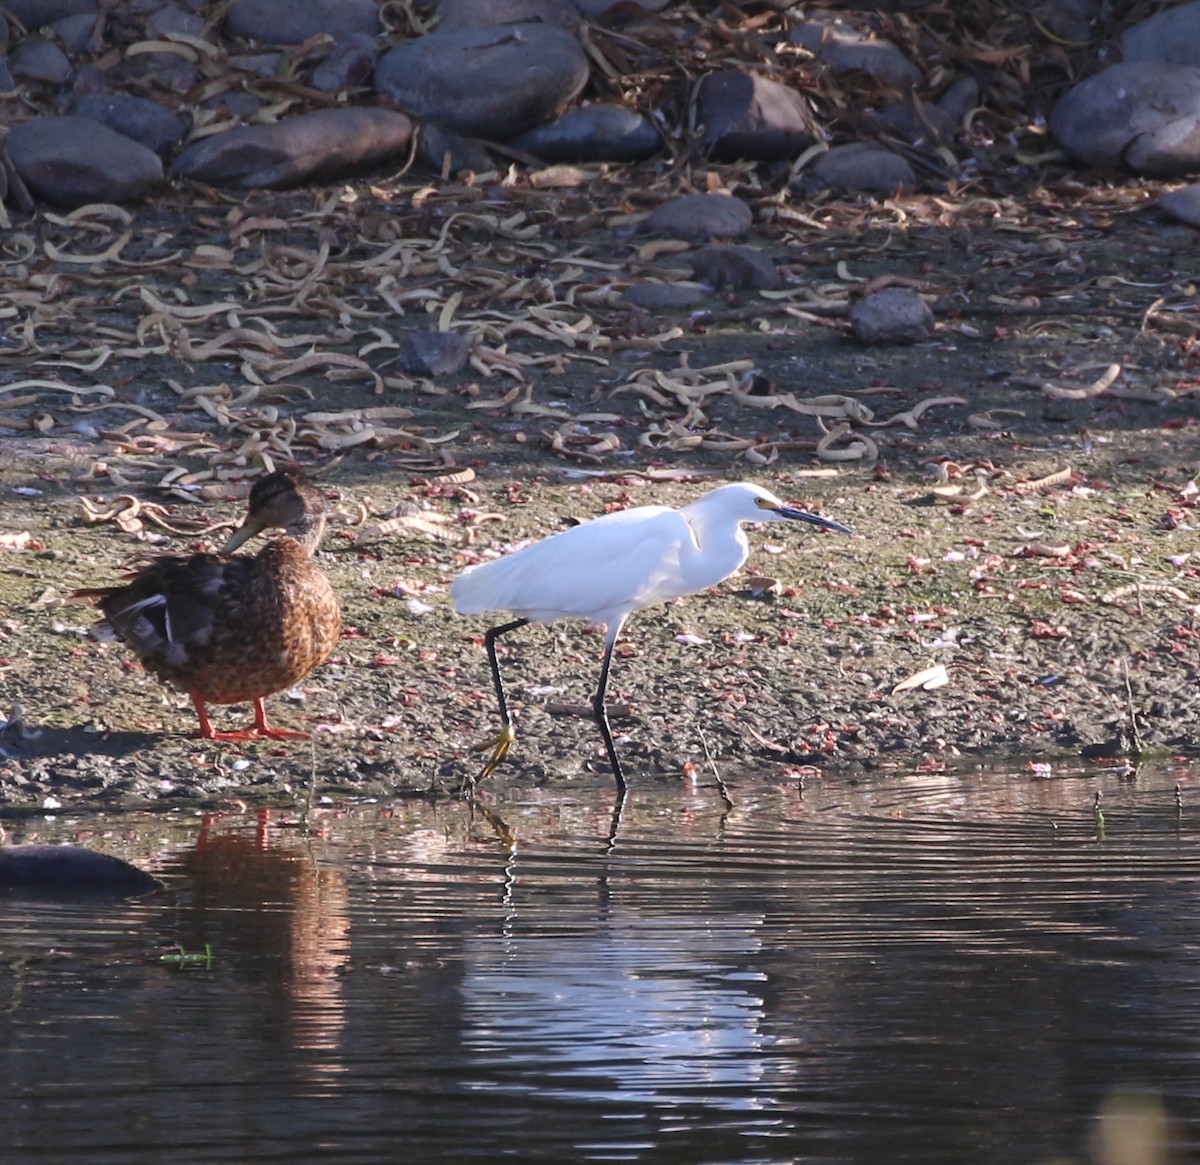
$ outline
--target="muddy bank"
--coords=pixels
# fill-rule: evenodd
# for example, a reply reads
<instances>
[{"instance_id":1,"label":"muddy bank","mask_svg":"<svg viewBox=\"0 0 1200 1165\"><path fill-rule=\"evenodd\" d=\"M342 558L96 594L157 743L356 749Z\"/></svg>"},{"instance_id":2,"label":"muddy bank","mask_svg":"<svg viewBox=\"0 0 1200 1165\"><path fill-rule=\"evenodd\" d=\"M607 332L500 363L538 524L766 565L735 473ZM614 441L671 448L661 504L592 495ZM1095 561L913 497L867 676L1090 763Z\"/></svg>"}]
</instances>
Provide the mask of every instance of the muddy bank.
<instances>
[{"instance_id":1,"label":"muddy bank","mask_svg":"<svg viewBox=\"0 0 1200 1165\"><path fill-rule=\"evenodd\" d=\"M264 798L457 789L496 722L479 621L449 610L448 580L478 555L623 505L691 500L712 480L753 478L854 528L852 539L797 528L753 533L748 578L630 620L613 672L614 724L632 781L677 781L715 762L729 778L772 779L812 764L826 773L1052 753L1194 750L1197 612L1194 292L1184 267L1193 236L1143 208L1154 191L1134 184L1093 194L1033 192L1022 204L921 199L871 208L825 204L808 227L760 222L758 243L777 256L792 292L776 298L711 294L699 310L650 314L620 303L616 293L641 244L604 226L556 234L553 217L581 212L567 197L523 202L524 227L474 203L419 204L385 222L363 188L332 211L311 193L272 197L228 215L179 208L139 224L116 258L58 268L49 287L29 260L9 259L6 301L17 314L6 353L0 476L1 697L15 712L1 742L0 799L5 805ZM60 602L71 589L110 580L139 554L219 544L265 459L293 456L317 474L337 513L322 562L344 599L346 632L332 660L296 689L269 701L274 720L313 731L312 744L215 745L194 740L188 702L83 633L93 613ZM580 715L598 672L603 640L592 630L566 624L512 635L507 660L520 739L499 780L605 784L605 764L595 727ZM848 337L843 307L875 277L912 280L936 306L932 341L907 348L863 348ZM476 361L457 378L401 378L392 362L404 330L433 319L472 335ZM104 241L61 221L37 220L23 237L44 261L47 243L103 252ZM832 418L804 403L833 393L856 403ZM942 686L896 686L942 664ZM203 265L215 246L243 255L234 266ZM154 266L173 250L194 257L181 284L178 265ZM249 720L244 708L218 711L226 724ZM388 283L373 260L392 247Z\"/></svg>"}]
</instances>

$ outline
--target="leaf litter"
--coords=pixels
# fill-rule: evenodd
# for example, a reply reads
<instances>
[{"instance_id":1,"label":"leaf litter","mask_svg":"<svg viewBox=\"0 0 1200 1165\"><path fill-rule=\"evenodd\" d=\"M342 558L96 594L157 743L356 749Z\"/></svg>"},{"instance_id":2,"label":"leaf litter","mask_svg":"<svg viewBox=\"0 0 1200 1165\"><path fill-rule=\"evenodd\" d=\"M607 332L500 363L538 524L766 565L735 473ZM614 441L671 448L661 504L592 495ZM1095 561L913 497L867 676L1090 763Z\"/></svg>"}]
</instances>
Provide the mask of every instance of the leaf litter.
<instances>
[{"instance_id":1,"label":"leaf litter","mask_svg":"<svg viewBox=\"0 0 1200 1165\"><path fill-rule=\"evenodd\" d=\"M967 66L992 87L949 148L921 152L883 130L880 138L938 177L926 191L878 201L792 195L769 169L705 162L686 139L686 117L664 122L672 168L506 170L430 181L411 173L284 194L175 191L136 211L99 205L16 223L0 248L1 482L50 493L12 497L14 559L40 564L8 605L27 612L60 568L71 586L107 574L144 542L203 547L232 520L252 478L279 460L299 460L336 498L326 563L348 601L348 631L334 658L300 693L324 743L353 739L355 752L317 749L323 783L352 791L458 782L491 712L479 627L451 616L444 588L466 561L612 508L649 501L686 502L711 477L755 476L850 523L855 540L793 539L771 556L771 573L692 600L687 644L671 612L644 615L617 662L616 693L634 715L632 759L645 774L678 774L698 759L697 723L723 761L767 756L783 764L890 764L902 752L1068 751L1118 739L1130 720L1166 749L1189 747L1200 574L1181 550L1195 527L1196 493L1185 448L1194 424L1196 311L1190 277L1131 223L1154 193L1147 182L1083 185L1052 156L1013 92L1031 92L1031 69L1067 68L1025 15L981 5L889 16L889 34L915 53L935 40L945 71ZM7 765L0 786L11 797L94 791L147 795L150 785L122 776L119 734L149 729L143 770L185 758L200 796L230 787L222 755L181 743L173 698L96 652L68 625L47 642L17 614L4 643L32 717L53 729L31 761ZM668 105L691 70L744 62L798 83L836 131L853 121L852 80L776 51L778 14L679 9L631 30L595 29L588 48L614 94ZM686 246L633 233L653 208L678 194L717 189L743 197L785 280L779 291L719 294L694 311L649 316L620 302L631 280L683 278L669 264ZM552 775L577 769L588 731L539 734L539 716L582 703L537 696L563 683L562 650L587 673L595 638L573 632L516 647L523 766ZM899 282L929 298L937 323L931 342L910 349L864 352L849 339L847 309L863 293ZM470 356L461 376L416 376L397 364L407 331L419 328L466 339ZM296 764L287 755L249 751L251 780L286 788ZM952 684L899 686L943 665ZM187 45L217 86L225 65ZM89 658L56 672L65 644ZM1136 706L1112 680L1127 663Z\"/></svg>"}]
</instances>

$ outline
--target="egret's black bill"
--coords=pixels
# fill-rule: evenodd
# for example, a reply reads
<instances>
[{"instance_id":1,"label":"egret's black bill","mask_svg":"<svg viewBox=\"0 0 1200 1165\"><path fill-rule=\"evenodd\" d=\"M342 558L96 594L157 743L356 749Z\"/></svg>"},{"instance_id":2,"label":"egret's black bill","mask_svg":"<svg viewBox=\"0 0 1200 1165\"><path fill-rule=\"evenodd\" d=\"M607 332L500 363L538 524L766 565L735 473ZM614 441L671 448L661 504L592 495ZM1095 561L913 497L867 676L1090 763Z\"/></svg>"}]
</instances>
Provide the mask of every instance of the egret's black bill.
<instances>
[{"instance_id":1,"label":"egret's black bill","mask_svg":"<svg viewBox=\"0 0 1200 1165\"><path fill-rule=\"evenodd\" d=\"M788 506L780 506L775 511L779 516L789 519L800 520L837 532L845 534L853 533L848 527L836 521L815 513Z\"/></svg>"}]
</instances>

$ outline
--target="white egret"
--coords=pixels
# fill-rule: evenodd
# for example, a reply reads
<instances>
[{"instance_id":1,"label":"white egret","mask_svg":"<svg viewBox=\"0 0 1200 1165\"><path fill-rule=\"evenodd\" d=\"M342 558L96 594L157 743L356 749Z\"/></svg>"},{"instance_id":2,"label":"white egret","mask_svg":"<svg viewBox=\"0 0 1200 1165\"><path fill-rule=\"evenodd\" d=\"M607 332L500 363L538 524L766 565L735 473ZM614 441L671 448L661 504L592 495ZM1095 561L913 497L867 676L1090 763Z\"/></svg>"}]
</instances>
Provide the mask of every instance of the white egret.
<instances>
[{"instance_id":1,"label":"white egret","mask_svg":"<svg viewBox=\"0 0 1200 1165\"><path fill-rule=\"evenodd\" d=\"M498 638L523 626L569 618L606 625L605 653L592 709L604 741L619 792L627 787L607 720L605 697L614 645L626 619L633 612L715 586L742 566L750 552L742 523L796 519L849 535L848 528L835 521L788 505L767 490L750 483L720 485L679 510L655 504L611 513L568 529L498 559L466 568L453 582L452 597L459 614L508 611L517 618L487 630L485 640L502 723L501 733L480 748L492 751L479 777L488 777L508 754L515 738L496 650Z\"/></svg>"}]
</instances>

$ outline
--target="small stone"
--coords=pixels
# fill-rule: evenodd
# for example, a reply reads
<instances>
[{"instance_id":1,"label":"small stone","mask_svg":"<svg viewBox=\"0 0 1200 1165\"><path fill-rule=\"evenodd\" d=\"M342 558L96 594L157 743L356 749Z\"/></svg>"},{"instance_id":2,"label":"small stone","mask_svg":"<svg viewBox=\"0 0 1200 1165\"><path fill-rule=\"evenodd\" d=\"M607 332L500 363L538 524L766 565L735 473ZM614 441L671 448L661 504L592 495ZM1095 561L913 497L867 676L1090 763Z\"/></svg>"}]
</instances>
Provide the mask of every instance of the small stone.
<instances>
[{"instance_id":1,"label":"small stone","mask_svg":"<svg viewBox=\"0 0 1200 1165\"><path fill-rule=\"evenodd\" d=\"M632 284L623 291L620 297L621 301L647 311L670 311L687 310L703 301L709 292L701 284L686 282L665 283L654 281L646 281Z\"/></svg>"},{"instance_id":2,"label":"small stone","mask_svg":"<svg viewBox=\"0 0 1200 1165\"><path fill-rule=\"evenodd\" d=\"M438 18L437 30L441 32L519 23L542 23L574 30L580 25L580 11L568 0L440 0L437 6Z\"/></svg>"},{"instance_id":3,"label":"small stone","mask_svg":"<svg viewBox=\"0 0 1200 1165\"><path fill-rule=\"evenodd\" d=\"M1122 54L1125 62L1159 62L1200 66L1200 0L1193 0L1161 11L1127 29L1120 38Z\"/></svg>"},{"instance_id":4,"label":"small stone","mask_svg":"<svg viewBox=\"0 0 1200 1165\"><path fill-rule=\"evenodd\" d=\"M141 144L161 155L179 146L187 136L190 126L189 119L150 100L122 93L86 93L72 100L70 112L75 115L92 119Z\"/></svg>"},{"instance_id":5,"label":"small stone","mask_svg":"<svg viewBox=\"0 0 1200 1165\"><path fill-rule=\"evenodd\" d=\"M704 248L688 256L694 278L717 290L775 290L781 286L780 274L772 259L757 249L745 246L718 246Z\"/></svg>"},{"instance_id":6,"label":"small stone","mask_svg":"<svg viewBox=\"0 0 1200 1165\"><path fill-rule=\"evenodd\" d=\"M43 844L0 845L0 887L30 891L40 890L91 897L107 892L113 894L138 894L161 888L161 884L149 874L113 855L76 846Z\"/></svg>"},{"instance_id":7,"label":"small stone","mask_svg":"<svg viewBox=\"0 0 1200 1165\"><path fill-rule=\"evenodd\" d=\"M387 51L376 66L374 86L415 118L436 122L453 133L504 141L546 119L579 94L589 78L588 58L576 38L561 28L538 24L519 24L431 33Z\"/></svg>"},{"instance_id":8,"label":"small stone","mask_svg":"<svg viewBox=\"0 0 1200 1165\"><path fill-rule=\"evenodd\" d=\"M443 332L430 329L413 329L402 336L396 362L405 373L415 376L434 376L453 375L462 371L467 365L471 349L471 340L461 333Z\"/></svg>"},{"instance_id":9,"label":"small stone","mask_svg":"<svg viewBox=\"0 0 1200 1165\"><path fill-rule=\"evenodd\" d=\"M600 103L595 103L570 110L551 122L535 127L513 139L511 145L548 163L633 162L649 158L659 151L662 144L659 134L647 118L624 106Z\"/></svg>"},{"instance_id":10,"label":"small stone","mask_svg":"<svg viewBox=\"0 0 1200 1165\"><path fill-rule=\"evenodd\" d=\"M251 121L263 106L263 101L252 93L244 90L227 90L222 93L217 93L201 102L203 109L220 110L230 117L244 121Z\"/></svg>"},{"instance_id":11,"label":"small stone","mask_svg":"<svg viewBox=\"0 0 1200 1165\"><path fill-rule=\"evenodd\" d=\"M39 36L30 36L19 43L8 57L8 66L13 76L19 81L29 81L43 84L62 85L71 74L70 60L58 45Z\"/></svg>"},{"instance_id":12,"label":"small stone","mask_svg":"<svg viewBox=\"0 0 1200 1165\"><path fill-rule=\"evenodd\" d=\"M855 337L864 344L913 343L928 339L933 331L934 317L926 301L914 289L903 287L888 287L864 297L850 308L849 317Z\"/></svg>"},{"instance_id":13,"label":"small stone","mask_svg":"<svg viewBox=\"0 0 1200 1165\"><path fill-rule=\"evenodd\" d=\"M370 167L406 151L411 140L412 123L404 114L377 108L351 107L316 111L267 125L239 127L198 141L179 154L171 167L171 177L189 179L218 186L284 188L318 178L327 178Z\"/></svg>"},{"instance_id":14,"label":"small stone","mask_svg":"<svg viewBox=\"0 0 1200 1165\"><path fill-rule=\"evenodd\" d=\"M1163 211L1179 221L1193 227L1200 227L1200 183L1195 183L1166 193L1159 200L1158 204Z\"/></svg>"},{"instance_id":15,"label":"small stone","mask_svg":"<svg viewBox=\"0 0 1200 1165\"><path fill-rule=\"evenodd\" d=\"M573 0L576 6L584 17L590 20L611 20L618 15L627 19L631 18L639 12L654 13L662 11L673 0Z\"/></svg>"},{"instance_id":16,"label":"small stone","mask_svg":"<svg viewBox=\"0 0 1200 1165\"><path fill-rule=\"evenodd\" d=\"M313 68L309 82L312 87L323 92L337 92L347 89L368 86L378 57L374 38L363 34L352 34L338 41L330 52Z\"/></svg>"},{"instance_id":17,"label":"small stone","mask_svg":"<svg viewBox=\"0 0 1200 1165\"><path fill-rule=\"evenodd\" d=\"M31 32L38 30L60 19L82 13L96 14L98 10L97 0L6 0L4 7L7 16L16 20L22 27Z\"/></svg>"},{"instance_id":18,"label":"small stone","mask_svg":"<svg viewBox=\"0 0 1200 1165\"><path fill-rule=\"evenodd\" d=\"M8 155L17 174L34 195L59 206L75 207L94 202L124 202L140 197L163 179L163 167L157 153L91 119L74 116L34 118L14 126L7 137Z\"/></svg>"},{"instance_id":19,"label":"small stone","mask_svg":"<svg viewBox=\"0 0 1200 1165\"><path fill-rule=\"evenodd\" d=\"M1126 167L1136 173L1164 177L1187 174L1200 166L1200 67L1143 61L1114 64L1080 83L1062 97L1051 114L1050 130L1063 149L1078 161L1093 166Z\"/></svg>"},{"instance_id":20,"label":"small stone","mask_svg":"<svg viewBox=\"0 0 1200 1165\"><path fill-rule=\"evenodd\" d=\"M811 108L803 95L784 85L752 73L735 70L722 70L705 76L698 87L697 114L703 126L702 147L712 159L722 161L745 159L768 161L796 157L815 141Z\"/></svg>"},{"instance_id":21,"label":"small stone","mask_svg":"<svg viewBox=\"0 0 1200 1165\"><path fill-rule=\"evenodd\" d=\"M417 161L425 168L436 174L484 173L494 168L494 164L486 148L475 141L444 130L436 123L430 122L423 125L416 146Z\"/></svg>"},{"instance_id":22,"label":"small stone","mask_svg":"<svg viewBox=\"0 0 1200 1165\"><path fill-rule=\"evenodd\" d=\"M132 80L136 89L142 93L154 86L165 93L177 94L187 92L200 83L200 72L196 64L177 53L171 52L148 52L124 58L115 71L116 78L123 81Z\"/></svg>"},{"instance_id":23,"label":"small stone","mask_svg":"<svg viewBox=\"0 0 1200 1165\"><path fill-rule=\"evenodd\" d=\"M910 100L896 103L871 116L871 122L877 123L893 133L915 145L946 144L953 140L957 124L954 118L936 105L925 102Z\"/></svg>"},{"instance_id":24,"label":"small stone","mask_svg":"<svg viewBox=\"0 0 1200 1165\"><path fill-rule=\"evenodd\" d=\"M917 182L915 174L908 162L897 154L870 143L851 143L833 147L816 160L807 172L800 175L800 182L803 187L818 187L848 192L890 196L915 189Z\"/></svg>"},{"instance_id":25,"label":"small stone","mask_svg":"<svg viewBox=\"0 0 1200 1165\"><path fill-rule=\"evenodd\" d=\"M49 27L69 56L74 58L88 50L98 17L92 13L81 13L65 17L52 23Z\"/></svg>"},{"instance_id":26,"label":"small stone","mask_svg":"<svg viewBox=\"0 0 1200 1165\"><path fill-rule=\"evenodd\" d=\"M169 2L156 8L146 17L145 30L148 37L158 39L174 34L187 36L202 37L206 26L205 20L197 14L185 10L175 3Z\"/></svg>"},{"instance_id":27,"label":"small stone","mask_svg":"<svg viewBox=\"0 0 1200 1165\"><path fill-rule=\"evenodd\" d=\"M1031 15L1055 36L1063 41L1086 42L1096 38L1098 25L1101 18L1101 7L1098 0L1043 0L1032 7Z\"/></svg>"},{"instance_id":28,"label":"small stone","mask_svg":"<svg viewBox=\"0 0 1200 1165\"><path fill-rule=\"evenodd\" d=\"M859 71L892 88L905 91L914 88L922 79L921 70L893 43L858 30L840 20L835 19L824 21L815 19L801 22L788 31L788 40L809 50L822 63L836 73Z\"/></svg>"},{"instance_id":29,"label":"small stone","mask_svg":"<svg viewBox=\"0 0 1200 1165\"><path fill-rule=\"evenodd\" d=\"M732 239L745 234L752 225L753 215L748 204L733 196L716 193L688 195L665 203L656 208L643 224L643 231L665 237L702 243L720 239Z\"/></svg>"},{"instance_id":30,"label":"small stone","mask_svg":"<svg viewBox=\"0 0 1200 1165\"><path fill-rule=\"evenodd\" d=\"M968 77L959 80L948 87L936 103L937 108L951 120L956 128L970 111L979 105L980 95L978 82L974 78Z\"/></svg>"},{"instance_id":31,"label":"small stone","mask_svg":"<svg viewBox=\"0 0 1200 1165\"><path fill-rule=\"evenodd\" d=\"M314 36L325 34L338 38L357 33L374 37L381 29L378 0L236 0L226 15L225 28L232 36L262 44L283 45L301 44Z\"/></svg>"}]
</instances>

